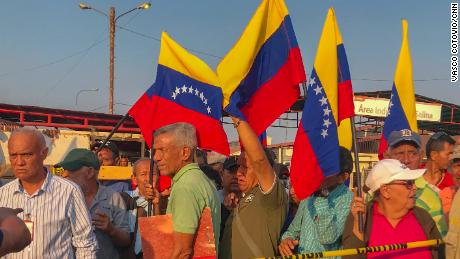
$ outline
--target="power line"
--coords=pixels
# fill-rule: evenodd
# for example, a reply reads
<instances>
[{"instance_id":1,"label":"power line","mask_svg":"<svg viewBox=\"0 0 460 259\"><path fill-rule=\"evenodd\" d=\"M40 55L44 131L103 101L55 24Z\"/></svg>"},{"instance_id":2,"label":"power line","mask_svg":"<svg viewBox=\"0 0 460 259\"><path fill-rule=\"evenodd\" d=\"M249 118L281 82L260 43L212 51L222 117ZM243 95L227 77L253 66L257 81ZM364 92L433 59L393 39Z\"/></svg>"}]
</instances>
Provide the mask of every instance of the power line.
<instances>
[{"instance_id":1,"label":"power line","mask_svg":"<svg viewBox=\"0 0 460 259\"><path fill-rule=\"evenodd\" d=\"M0 79L13 74L16 74L24 72L28 72L41 69L44 68L60 63L66 60L84 53L88 51L94 47L107 40L108 38L109 37L105 37L105 38L99 41L97 41L92 44L84 49L78 51L66 56L52 61L47 63L27 68L22 69L17 71L0 74Z\"/></svg>"},{"instance_id":2,"label":"power line","mask_svg":"<svg viewBox=\"0 0 460 259\"><path fill-rule=\"evenodd\" d=\"M88 110L88 112L91 112L99 110L103 108L109 107L108 106L108 104L101 106ZM131 107L133 105L124 104L126 103L115 102L114 105L119 105Z\"/></svg>"},{"instance_id":3,"label":"power line","mask_svg":"<svg viewBox=\"0 0 460 259\"><path fill-rule=\"evenodd\" d=\"M99 44L107 40L108 36L104 36L101 40L97 40L83 51L83 52L80 53L81 55L79 59L67 70L61 78L57 80L55 84L45 91L45 92L40 98L37 103L41 103L45 98L44 97L46 96L60 85L68 75L70 75L81 62L86 57L90 50ZM106 28L103 33L104 35L107 30L107 28Z\"/></svg>"},{"instance_id":4,"label":"power line","mask_svg":"<svg viewBox=\"0 0 460 259\"><path fill-rule=\"evenodd\" d=\"M158 41L156 42L161 42L161 40L159 38L144 34L130 29L126 28L122 26L117 26L118 28L129 32L137 35L148 39ZM189 48L184 48L190 51L195 53L204 55L219 59L223 59L223 57L210 53L202 51Z\"/></svg>"}]
</instances>

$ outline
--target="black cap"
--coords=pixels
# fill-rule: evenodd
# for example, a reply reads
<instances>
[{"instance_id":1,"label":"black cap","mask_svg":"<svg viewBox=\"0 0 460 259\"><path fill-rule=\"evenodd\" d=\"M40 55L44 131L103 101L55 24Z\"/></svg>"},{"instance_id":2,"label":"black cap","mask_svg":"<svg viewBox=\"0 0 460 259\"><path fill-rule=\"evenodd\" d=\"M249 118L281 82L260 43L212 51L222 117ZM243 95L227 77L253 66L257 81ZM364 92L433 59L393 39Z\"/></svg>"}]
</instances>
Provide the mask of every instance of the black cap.
<instances>
[{"instance_id":1,"label":"black cap","mask_svg":"<svg viewBox=\"0 0 460 259\"><path fill-rule=\"evenodd\" d=\"M115 156L118 156L119 154L119 150L115 143L111 142L112 141L107 141L104 146L101 147L101 146L103 143L103 141L98 141L92 146L92 150L97 149L107 148L113 152Z\"/></svg>"},{"instance_id":2,"label":"black cap","mask_svg":"<svg viewBox=\"0 0 460 259\"><path fill-rule=\"evenodd\" d=\"M224 169L231 171L235 170L238 167L237 162L237 158L234 156L230 156L225 160L223 165Z\"/></svg>"}]
</instances>

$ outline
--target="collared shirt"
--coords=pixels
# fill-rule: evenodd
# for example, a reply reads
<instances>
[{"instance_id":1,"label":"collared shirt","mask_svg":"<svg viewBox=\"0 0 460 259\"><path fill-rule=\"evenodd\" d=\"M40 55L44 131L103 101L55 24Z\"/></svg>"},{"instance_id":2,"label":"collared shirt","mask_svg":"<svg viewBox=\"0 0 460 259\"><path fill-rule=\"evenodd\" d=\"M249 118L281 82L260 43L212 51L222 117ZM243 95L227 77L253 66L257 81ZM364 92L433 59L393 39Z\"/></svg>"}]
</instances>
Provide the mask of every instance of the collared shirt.
<instances>
[{"instance_id":1,"label":"collared shirt","mask_svg":"<svg viewBox=\"0 0 460 259\"><path fill-rule=\"evenodd\" d=\"M396 244L419 241L423 241L427 239L423 229L411 209L398 223L394 228L384 215L379 210L377 203L374 203L373 210L373 218L372 227L369 240L369 246L378 246L388 244ZM369 253L367 258L388 258L421 259L428 259L432 258L431 250L425 247L423 248L419 248L404 250Z\"/></svg>"},{"instance_id":2,"label":"collared shirt","mask_svg":"<svg viewBox=\"0 0 460 259\"><path fill-rule=\"evenodd\" d=\"M118 192L125 192L131 190L131 185L130 180L119 181L117 180L105 180L100 182L103 185L112 189L113 191Z\"/></svg>"},{"instance_id":3,"label":"collared shirt","mask_svg":"<svg viewBox=\"0 0 460 259\"><path fill-rule=\"evenodd\" d=\"M24 212L18 214L19 218L26 219L27 216L34 223L33 236L33 240L30 245L20 252L7 255L3 258L17 258L19 259L30 258L96 258L97 242L91 226L90 218L83 194L79 187L75 184L65 179L47 172L47 175L42 185L34 194L30 195L25 191L18 179L11 182L0 188L0 207L19 208L23 208Z\"/></svg>"},{"instance_id":4,"label":"collared shirt","mask_svg":"<svg viewBox=\"0 0 460 259\"><path fill-rule=\"evenodd\" d=\"M134 250L136 254L138 254L143 251L142 250L142 246L139 228L139 226L137 226L137 231L136 231L135 231L137 216L137 209L132 209L134 210L130 210L129 218L128 218L130 230L132 233L136 232L136 238L135 243ZM140 207L144 209L145 213L147 213L147 210L148 202L144 197L139 195L139 191L137 187L136 190L127 192L131 197L136 199L137 208L138 207Z\"/></svg>"},{"instance_id":5,"label":"collared shirt","mask_svg":"<svg viewBox=\"0 0 460 259\"><path fill-rule=\"evenodd\" d=\"M129 233L128 217L128 213L126 210L126 206L120 194L105 186L99 185L97 193L92 202L90 209L90 213L92 218L96 217L96 212L102 212L106 214L113 226L119 230ZM95 232L99 247L99 248L96 254L97 258L104 258L117 259L119 256L117 249L110 236L101 230L96 229Z\"/></svg>"},{"instance_id":6,"label":"collared shirt","mask_svg":"<svg viewBox=\"0 0 460 259\"><path fill-rule=\"evenodd\" d=\"M241 198L237 206L232 212L227 220L220 250L219 259L233 258L238 259L246 259L259 257L272 256L276 255L278 250L278 242L281 235L281 230L287 214L288 208L288 196L285 190L284 184L275 177L274 184L268 192L262 192L258 184L254 187Z\"/></svg>"},{"instance_id":7,"label":"collared shirt","mask_svg":"<svg viewBox=\"0 0 460 259\"><path fill-rule=\"evenodd\" d=\"M216 249L218 248L221 217L220 219L221 206L215 186L211 181L200 169L197 163L190 163L179 170L172 180L172 187L167 208L167 214L172 214L173 226L174 231L182 233L193 234L197 231L200 218L205 207L210 207L213 224Z\"/></svg>"},{"instance_id":8,"label":"collared shirt","mask_svg":"<svg viewBox=\"0 0 460 259\"><path fill-rule=\"evenodd\" d=\"M415 183L417 188L416 195L417 197L416 202L416 206L420 207L426 210L431 216L435 222L440 233L444 237L447 233L448 228L447 227L447 223L443 211L441 200L438 193L433 188L425 179L423 176L416 179Z\"/></svg>"},{"instance_id":9,"label":"collared shirt","mask_svg":"<svg viewBox=\"0 0 460 259\"><path fill-rule=\"evenodd\" d=\"M350 211L350 205L354 194L342 183L334 189L327 197L320 197L312 196L301 202L297 211L296 216L286 232L282 236L282 240L288 238L295 240L299 240L299 253L307 253L341 249L341 239L344 228L345 221Z\"/></svg>"},{"instance_id":10,"label":"collared shirt","mask_svg":"<svg viewBox=\"0 0 460 259\"><path fill-rule=\"evenodd\" d=\"M448 187L456 186L455 185L455 183L451 173L446 170L445 169L442 180L437 184L438 188L442 190Z\"/></svg>"}]
</instances>

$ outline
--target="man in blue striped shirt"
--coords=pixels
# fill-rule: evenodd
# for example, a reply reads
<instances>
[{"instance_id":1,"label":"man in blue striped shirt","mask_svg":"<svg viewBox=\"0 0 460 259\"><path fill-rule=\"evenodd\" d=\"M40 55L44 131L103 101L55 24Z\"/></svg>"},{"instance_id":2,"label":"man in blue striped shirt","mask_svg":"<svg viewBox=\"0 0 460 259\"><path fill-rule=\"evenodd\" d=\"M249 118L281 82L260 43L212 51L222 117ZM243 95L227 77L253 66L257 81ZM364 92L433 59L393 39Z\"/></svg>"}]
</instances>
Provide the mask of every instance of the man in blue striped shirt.
<instances>
[{"instance_id":1,"label":"man in blue striped shirt","mask_svg":"<svg viewBox=\"0 0 460 259\"><path fill-rule=\"evenodd\" d=\"M96 258L97 242L91 224L88 210L81 190L77 185L60 177L54 176L45 168L43 163L48 153L45 140L42 134L34 129L21 128L12 132L8 142L8 148L9 158L13 172L17 179L0 188L0 207L22 208L23 212L18 214L26 223L32 235L32 241L30 245L20 252L7 255L5 258Z\"/></svg>"},{"instance_id":2,"label":"man in blue striped shirt","mask_svg":"<svg viewBox=\"0 0 460 259\"><path fill-rule=\"evenodd\" d=\"M349 213L353 194L344 183L353 168L351 153L346 149L340 146L340 173L326 178L321 187L316 193L301 202L294 219L286 232L282 235L279 247L279 251L282 256L288 256L293 254L298 245L298 253L302 253L319 252L331 250L337 250L341 248L341 238L344 228L345 221Z\"/></svg>"}]
</instances>

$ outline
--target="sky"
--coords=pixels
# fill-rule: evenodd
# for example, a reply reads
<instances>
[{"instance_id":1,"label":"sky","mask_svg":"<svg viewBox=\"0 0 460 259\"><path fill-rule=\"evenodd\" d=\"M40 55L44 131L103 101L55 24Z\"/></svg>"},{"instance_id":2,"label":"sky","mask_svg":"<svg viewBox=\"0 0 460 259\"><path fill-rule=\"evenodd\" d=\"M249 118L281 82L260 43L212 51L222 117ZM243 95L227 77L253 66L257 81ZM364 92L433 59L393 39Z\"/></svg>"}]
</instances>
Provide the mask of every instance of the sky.
<instances>
[{"instance_id":1,"label":"sky","mask_svg":"<svg viewBox=\"0 0 460 259\"><path fill-rule=\"evenodd\" d=\"M0 103L40 106L85 111L108 112L109 44L108 18L92 10L80 10L77 0L3 1L0 14ZM365 91L390 90L401 44L401 18L407 19L409 26L409 41L413 64L414 89L418 94L460 105L460 84L450 83L450 1L407 0L403 1L365 1L285 0L292 20L308 77L311 71L318 43L328 8L334 7L347 54L354 91ZM199 0L189 1L167 0L153 1L149 10L137 10L118 19L115 40L115 114L125 114L129 108L155 80L161 33L166 30L173 39L215 68L221 59L237 40L260 2L256 0ZM115 7L117 15L136 7L142 1L120 0L90 0L83 2L107 14L110 7ZM274 143L293 141L296 129L269 128L268 132ZM226 126L230 141L236 139L235 131ZM78 91L99 88L98 92L82 91L76 99Z\"/></svg>"}]
</instances>

